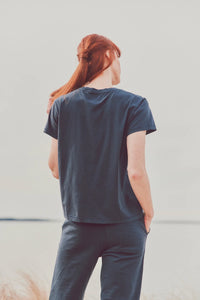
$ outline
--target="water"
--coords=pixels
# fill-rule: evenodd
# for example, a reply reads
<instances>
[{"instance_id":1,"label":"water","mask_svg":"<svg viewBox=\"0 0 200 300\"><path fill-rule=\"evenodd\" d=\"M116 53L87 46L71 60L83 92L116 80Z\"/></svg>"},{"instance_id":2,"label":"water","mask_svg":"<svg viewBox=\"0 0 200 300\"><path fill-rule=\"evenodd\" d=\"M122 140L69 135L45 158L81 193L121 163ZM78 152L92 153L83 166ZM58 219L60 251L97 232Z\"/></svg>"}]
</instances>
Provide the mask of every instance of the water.
<instances>
[{"instance_id":1,"label":"water","mask_svg":"<svg viewBox=\"0 0 200 300\"><path fill-rule=\"evenodd\" d=\"M200 249L200 224L190 223L160 223L152 222L151 227L151 231L147 238L146 247L142 288L142 293L148 294L153 293L157 294L165 292L175 287L184 291L185 287L190 287L200 295L199 279L200 271L200 261L199 257ZM14 278L17 271L22 270L33 273L40 278L46 280L50 289L51 280L61 233L62 220L55 222L37 222L31 221L27 222L5 221L0 221L0 247L1 251L0 266L0 274L1 280L4 278ZM90 278L85 295L85 300L93 300L100 299L100 277L101 259L100 257Z\"/></svg>"}]
</instances>

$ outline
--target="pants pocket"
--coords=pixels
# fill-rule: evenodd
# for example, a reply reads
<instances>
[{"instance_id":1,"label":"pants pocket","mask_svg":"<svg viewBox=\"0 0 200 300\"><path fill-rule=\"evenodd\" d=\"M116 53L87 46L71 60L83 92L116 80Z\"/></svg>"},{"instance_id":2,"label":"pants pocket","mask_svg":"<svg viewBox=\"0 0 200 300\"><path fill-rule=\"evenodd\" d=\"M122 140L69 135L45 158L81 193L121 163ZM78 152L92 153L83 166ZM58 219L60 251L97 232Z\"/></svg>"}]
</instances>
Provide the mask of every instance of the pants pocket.
<instances>
[{"instance_id":1,"label":"pants pocket","mask_svg":"<svg viewBox=\"0 0 200 300\"><path fill-rule=\"evenodd\" d=\"M142 216L142 223L144 230L147 236L150 232L151 231L151 227L148 232L146 229L146 228L144 220L144 216Z\"/></svg>"}]
</instances>

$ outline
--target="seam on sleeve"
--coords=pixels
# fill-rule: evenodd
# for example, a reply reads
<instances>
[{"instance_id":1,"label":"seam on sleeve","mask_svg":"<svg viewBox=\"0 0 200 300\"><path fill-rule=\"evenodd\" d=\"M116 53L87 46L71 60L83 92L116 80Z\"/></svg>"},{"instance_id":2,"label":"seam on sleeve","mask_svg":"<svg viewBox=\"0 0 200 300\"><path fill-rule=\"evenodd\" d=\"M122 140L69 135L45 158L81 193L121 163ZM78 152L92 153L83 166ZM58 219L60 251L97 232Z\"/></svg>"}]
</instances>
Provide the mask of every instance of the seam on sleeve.
<instances>
[{"instance_id":1,"label":"seam on sleeve","mask_svg":"<svg viewBox=\"0 0 200 300\"><path fill-rule=\"evenodd\" d=\"M145 97L142 97L141 102L137 105L139 106L136 106L133 116L135 116L136 115L138 110L140 107L144 102L145 99L147 101ZM128 122L129 124L129 120L130 113L129 109L130 111L131 101L128 106Z\"/></svg>"},{"instance_id":2,"label":"seam on sleeve","mask_svg":"<svg viewBox=\"0 0 200 300\"><path fill-rule=\"evenodd\" d=\"M141 100L141 101L136 108L134 114L135 115L140 107L145 101L146 100L147 101L145 97L144 96Z\"/></svg>"}]
</instances>

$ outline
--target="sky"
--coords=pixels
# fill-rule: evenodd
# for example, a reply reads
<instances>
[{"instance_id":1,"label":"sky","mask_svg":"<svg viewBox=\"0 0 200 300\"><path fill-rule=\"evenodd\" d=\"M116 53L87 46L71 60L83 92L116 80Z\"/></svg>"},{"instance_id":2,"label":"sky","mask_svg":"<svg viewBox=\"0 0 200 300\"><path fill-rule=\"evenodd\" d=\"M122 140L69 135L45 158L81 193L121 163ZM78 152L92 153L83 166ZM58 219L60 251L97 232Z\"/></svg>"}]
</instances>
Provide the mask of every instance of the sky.
<instances>
[{"instance_id":1,"label":"sky","mask_svg":"<svg viewBox=\"0 0 200 300\"><path fill-rule=\"evenodd\" d=\"M199 102L200 38L199 30L200 26L199 11L200 5L198 1L182 1L170 0L166 2L157 0L149 1L62 1L29 1L21 0L16 2L12 1L1 1L1 29L0 34L1 40L0 73L1 85L0 126L1 140L0 155L1 159L0 178L0 217L26 217L63 218L59 181L53 177L47 164L51 140L43 131L47 118L46 109L50 93L64 84L69 80L78 64L77 55L77 47L83 37L92 33L101 34L111 39L121 50L121 82L116 87L141 95L148 100L156 123L157 131L146 136L146 166L150 182L155 215L153 219L191 219L200 220L200 161L199 157L200 149L199 129L200 125L200 106Z\"/></svg>"}]
</instances>

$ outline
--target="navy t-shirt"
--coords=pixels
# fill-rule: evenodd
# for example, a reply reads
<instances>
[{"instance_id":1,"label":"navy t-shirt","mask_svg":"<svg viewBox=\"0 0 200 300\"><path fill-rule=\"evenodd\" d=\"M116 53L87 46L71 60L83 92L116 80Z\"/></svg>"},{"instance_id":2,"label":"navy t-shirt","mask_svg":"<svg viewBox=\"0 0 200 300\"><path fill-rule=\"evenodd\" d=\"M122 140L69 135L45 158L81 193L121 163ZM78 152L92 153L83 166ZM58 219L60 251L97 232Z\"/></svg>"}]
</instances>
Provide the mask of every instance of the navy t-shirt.
<instances>
[{"instance_id":1,"label":"navy t-shirt","mask_svg":"<svg viewBox=\"0 0 200 300\"><path fill-rule=\"evenodd\" d=\"M149 104L145 97L114 87L110 88L98 89L87 87L81 87L69 93L59 97L54 102L48 116L47 122L43 131L54 138L58 139L58 157L59 179L62 204L64 217L70 221L96 223L114 223L125 222L137 219L143 214L143 210L133 191L129 181L127 170L127 147L126 143L127 135L137 131L146 130L146 135L157 130Z\"/></svg>"}]
</instances>

